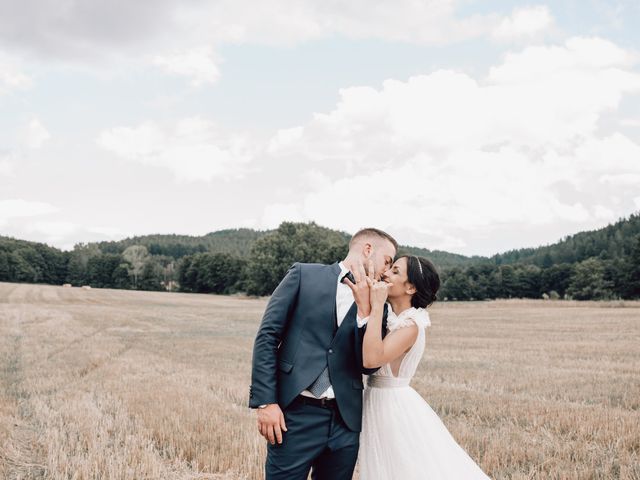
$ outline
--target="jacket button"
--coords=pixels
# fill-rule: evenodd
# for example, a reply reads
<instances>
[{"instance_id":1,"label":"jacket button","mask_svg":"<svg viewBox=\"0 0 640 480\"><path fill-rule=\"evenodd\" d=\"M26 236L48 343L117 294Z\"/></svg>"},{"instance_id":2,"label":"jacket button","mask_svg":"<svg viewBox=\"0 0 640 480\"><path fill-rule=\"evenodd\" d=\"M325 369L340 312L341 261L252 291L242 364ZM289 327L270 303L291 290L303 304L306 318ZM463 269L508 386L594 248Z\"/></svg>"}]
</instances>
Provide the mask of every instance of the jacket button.
<instances>
[{"instance_id":1,"label":"jacket button","mask_svg":"<svg viewBox=\"0 0 640 480\"><path fill-rule=\"evenodd\" d=\"M333 352L333 349L329 349L328 352L330 354L334 353Z\"/></svg>"}]
</instances>

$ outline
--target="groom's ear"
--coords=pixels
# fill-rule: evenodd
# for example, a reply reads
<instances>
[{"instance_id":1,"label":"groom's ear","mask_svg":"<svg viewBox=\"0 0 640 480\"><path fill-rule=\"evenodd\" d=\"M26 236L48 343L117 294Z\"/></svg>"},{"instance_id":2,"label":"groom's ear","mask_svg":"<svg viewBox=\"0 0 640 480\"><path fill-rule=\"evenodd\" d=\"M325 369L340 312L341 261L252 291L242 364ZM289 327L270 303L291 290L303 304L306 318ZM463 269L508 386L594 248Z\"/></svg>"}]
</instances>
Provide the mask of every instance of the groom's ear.
<instances>
[{"instance_id":1,"label":"groom's ear","mask_svg":"<svg viewBox=\"0 0 640 480\"><path fill-rule=\"evenodd\" d=\"M363 251L362 251L365 258L369 258L372 254L373 252L373 248L372 244L367 242L363 246Z\"/></svg>"}]
</instances>

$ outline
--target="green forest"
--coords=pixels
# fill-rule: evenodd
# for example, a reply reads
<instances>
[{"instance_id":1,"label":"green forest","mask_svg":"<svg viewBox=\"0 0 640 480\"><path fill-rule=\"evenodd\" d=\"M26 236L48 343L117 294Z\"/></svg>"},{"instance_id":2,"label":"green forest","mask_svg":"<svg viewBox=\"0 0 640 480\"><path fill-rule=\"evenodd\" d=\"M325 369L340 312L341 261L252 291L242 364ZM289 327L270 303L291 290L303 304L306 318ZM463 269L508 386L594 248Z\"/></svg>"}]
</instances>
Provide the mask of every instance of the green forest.
<instances>
[{"instance_id":1,"label":"green forest","mask_svg":"<svg viewBox=\"0 0 640 480\"><path fill-rule=\"evenodd\" d=\"M72 251L63 251L44 244L0 236L0 281L54 284L88 285L92 287L222 294L242 293L261 296L270 295L293 262L333 263L346 255L350 235L311 223L284 222L275 230L232 229L213 232L203 236L169 235L151 235L128 238L120 241L76 244ZM640 298L640 214L634 214L602 229L578 233L551 245L510 251L489 257L472 257L402 245L399 253L422 255L432 260L441 271L442 287L438 295L439 300L479 300L503 298L530 298L592 300Z\"/></svg>"}]
</instances>

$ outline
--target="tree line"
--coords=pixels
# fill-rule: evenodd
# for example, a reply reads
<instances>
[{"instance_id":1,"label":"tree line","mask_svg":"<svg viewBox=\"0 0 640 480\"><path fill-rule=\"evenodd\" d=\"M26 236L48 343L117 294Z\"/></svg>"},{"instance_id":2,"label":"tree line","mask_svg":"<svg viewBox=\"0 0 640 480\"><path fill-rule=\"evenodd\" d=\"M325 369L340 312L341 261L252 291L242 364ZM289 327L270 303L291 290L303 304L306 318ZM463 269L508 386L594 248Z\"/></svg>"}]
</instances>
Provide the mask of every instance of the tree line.
<instances>
[{"instance_id":1,"label":"tree line","mask_svg":"<svg viewBox=\"0 0 640 480\"><path fill-rule=\"evenodd\" d=\"M443 283L438 298L449 300L479 300L501 298L530 298L592 300L623 299L640 299L640 236L638 236L633 250L621 258L613 259L602 259L598 257L592 257L573 264L561 263L544 268L529 264L496 265L484 264L461 269L456 268L443 272Z\"/></svg>"},{"instance_id":2,"label":"tree line","mask_svg":"<svg viewBox=\"0 0 640 480\"><path fill-rule=\"evenodd\" d=\"M228 294L242 292L252 295L269 295L292 263L297 261L306 262L332 263L346 255L349 235L313 224L300 224L285 222L276 230L266 233L243 230L214 232L216 247L207 252L199 239L192 237L183 246L175 236L151 236L136 244L131 241L78 244L69 253L44 244L4 237L0 237L0 281L57 284L88 285L93 287L150 290L177 290L185 292Z\"/></svg>"},{"instance_id":3,"label":"tree line","mask_svg":"<svg viewBox=\"0 0 640 480\"><path fill-rule=\"evenodd\" d=\"M261 232L245 229L214 232L203 237L164 235L141 237L115 242L77 244L72 251L62 251L40 243L0 237L0 281L84 285L95 287L148 290L167 290L200 293L270 295L293 262L330 263L346 257L350 235L310 223L285 222L273 231ZM429 257L440 269L443 284L438 296L441 300L479 300L499 298L561 298L586 299L640 298L640 215L633 215L628 219L594 232L583 232L550 246L512 251L492 257L470 257L404 246L399 251Z\"/></svg>"},{"instance_id":4,"label":"tree line","mask_svg":"<svg viewBox=\"0 0 640 480\"><path fill-rule=\"evenodd\" d=\"M621 219L613 224L598 230L573 234L554 244L540 247L515 250L496 255L486 260L479 259L476 264L460 269L449 269L444 272L444 282L441 294L442 298L465 300L472 299L503 298L570 298L580 300L597 299L640 299L640 214L633 214L627 219Z\"/></svg>"}]
</instances>

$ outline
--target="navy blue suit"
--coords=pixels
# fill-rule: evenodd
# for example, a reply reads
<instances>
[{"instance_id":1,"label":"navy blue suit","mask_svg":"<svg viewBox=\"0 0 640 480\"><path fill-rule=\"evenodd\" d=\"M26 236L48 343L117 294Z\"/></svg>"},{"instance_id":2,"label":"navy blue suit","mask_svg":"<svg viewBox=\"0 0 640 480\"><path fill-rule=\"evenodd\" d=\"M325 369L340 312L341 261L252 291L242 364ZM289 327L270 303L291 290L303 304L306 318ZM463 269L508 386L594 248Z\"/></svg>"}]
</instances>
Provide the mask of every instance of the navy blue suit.
<instances>
[{"instance_id":1,"label":"navy blue suit","mask_svg":"<svg viewBox=\"0 0 640 480\"><path fill-rule=\"evenodd\" d=\"M372 374L376 369L362 368L362 342L364 328L358 329L356 320L357 308L355 302L336 329L336 291L340 268L338 264L328 265L295 263L275 290L267 306L254 343L249 406L255 408L262 404L278 403L284 414L288 429L284 434L282 445L268 446L266 473L267 479L306 479L312 465L314 478L335 480L351 478L357 455L362 413L362 374ZM310 386L327 365L338 409L330 410L299 403L299 394Z\"/></svg>"}]
</instances>

